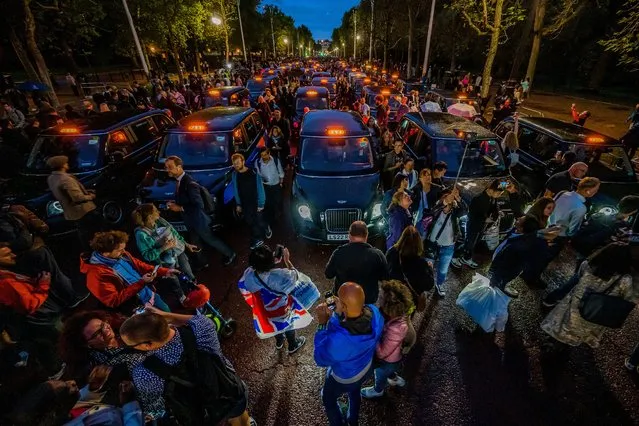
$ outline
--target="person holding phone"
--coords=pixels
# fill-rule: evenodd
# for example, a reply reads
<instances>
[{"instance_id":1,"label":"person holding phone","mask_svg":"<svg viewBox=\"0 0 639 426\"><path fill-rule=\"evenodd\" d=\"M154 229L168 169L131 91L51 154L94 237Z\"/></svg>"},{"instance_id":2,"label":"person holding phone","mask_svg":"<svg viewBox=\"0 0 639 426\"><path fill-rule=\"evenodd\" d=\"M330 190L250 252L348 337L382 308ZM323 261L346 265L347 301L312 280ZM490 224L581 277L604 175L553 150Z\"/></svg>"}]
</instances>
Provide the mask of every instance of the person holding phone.
<instances>
[{"instance_id":1,"label":"person holding phone","mask_svg":"<svg viewBox=\"0 0 639 426\"><path fill-rule=\"evenodd\" d=\"M494 180L483 192L473 198L469 206L468 217L468 221L466 227L466 235L462 257L452 259L451 265L457 268L461 268L464 264L474 269L479 266L472 258L477 244L481 238L486 228L488 220L495 221L499 220L499 209L497 201L503 194L506 191L516 215L520 216L517 211L520 203L518 198L517 189L513 182L506 178L500 178Z\"/></svg>"},{"instance_id":2,"label":"person holding phone","mask_svg":"<svg viewBox=\"0 0 639 426\"><path fill-rule=\"evenodd\" d=\"M96 234L91 242L92 253L86 253L81 256L80 270L87 275L87 288L103 304L111 308L116 308L122 312L129 314L134 310L137 305L148 303L164 311L171 311L163 297L172 296L179 301L182 307L192 309L202 306L210 299L210 291L200 284L187 295L178 278L179 270L150 265L135 258L125 250L129 235L120 231L109 231Z\"/></svg>"}]
</instances>

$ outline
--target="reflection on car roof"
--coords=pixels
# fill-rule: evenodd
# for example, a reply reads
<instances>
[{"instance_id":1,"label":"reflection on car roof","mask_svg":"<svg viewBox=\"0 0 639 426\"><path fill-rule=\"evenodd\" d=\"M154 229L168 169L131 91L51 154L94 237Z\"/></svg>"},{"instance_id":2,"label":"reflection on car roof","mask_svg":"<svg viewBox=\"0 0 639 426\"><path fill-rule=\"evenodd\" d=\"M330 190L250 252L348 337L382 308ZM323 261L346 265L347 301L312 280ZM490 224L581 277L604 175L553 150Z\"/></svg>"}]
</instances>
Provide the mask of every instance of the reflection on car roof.
<instances>
[{"instance_id":1,"label":"reflection on car roof","mask_svg":"<svg viewBox=\"0 0 639 426\"><path fill-rule=\"evenodd\" d=\"M209 91L219 91L222 96L226 97L235 93L236 93L246 89L245 88L241 86L222 86L224 87L210 88Z\"/></svg>"},{"instance_id":2,"label":"reflection on car roof","mask_svg":"<svg viewBox=\"0 0 639 426\"><path fill-rule=\"evenodd\" d=\"M44 130L43 134L58 134L62 128L77 127L81 133L105 133L111 131L120 126L144 117L155 115L163 111L159 109L154 109L143 112L131 109L127 110L112 112L103 112L84 118L69 120L50 129Z\"/></svg>"},{"instance_id":3,"label":"reflection on car roof","mask_svg":"<svg viewBox=\"0 0 639 426\"><path fill-rule=\"evenodd\" d=\"M612 144L618 144L618 141L610 137L589 129L570 123L551 118L539 117L528 117L524 118L520 118L520 122L542 129L554 135L560 139L567 142L588 143L587 138L592 137L602 138L604 142L599 142L597 143Z\"/></svg>"},{"instance_id":4,"label":"reflection on car roof","mask_svg":"<svg viewBox=\"0 0 639 426\"><path fill-rule=\"evenodd\" d=\"M190 124L195 123L205 123L210 131L228 131L232 130L244 120L255 109L240 107L212 107L194 113L180 120L177 127L171 130L176 131L182 130Z\"/></svg>"},{"instance_id":5,"label":"reflection on car roof","mask_svg":"<svg viewBox=\"0 0 639 426\"><path fill-rule=\"evenodd\" d=\"M320 110L316 110L306 113L304 116L301 129L301 136L326 136L328 128L337 128L344 129L347 136L356 136L369 135L369 130L363 123L360 115L352 111Z\"/></svg>"},{"instance_id":6,"label":"reflection on car roof","mask_svg":"<svg viewBox=\"0 0 639 426\"><path fill-rule=\"evenodd\" d=\"M449 138L459 138L454 130L461 130L465 132L475 132L478 138L496 138L495 134L478 124L464 118L447 113L429 112L418 113L412 112L404 115L420 126L422 130L432 137Z\"/></svg>"},{"instance_id":7,"label":"reflection on car roof","mask_svg":"<svg viewBox=\"0 0 639 426\"><path fill-rule=\"evenodd\" d=\"M301 87L297 89L296 96L306 96L308 91L316 91L318 95L328 95L328 92L329 93L327 88L323 86L304 86L306 87Z\"/></svg>"},{"instance_id":8,"label":"reflection on car roof","mask_svg":"<svg viewBox=\"0 0 639 426\"><path fill-rule=\"evenodd\" d=\"M388 86L365 86L364 89L372 93L373 94L381 94L382 91L390 91L390 94L397 95L402 93L396 89L396 88Z\"/></svg>"}]
</instances>

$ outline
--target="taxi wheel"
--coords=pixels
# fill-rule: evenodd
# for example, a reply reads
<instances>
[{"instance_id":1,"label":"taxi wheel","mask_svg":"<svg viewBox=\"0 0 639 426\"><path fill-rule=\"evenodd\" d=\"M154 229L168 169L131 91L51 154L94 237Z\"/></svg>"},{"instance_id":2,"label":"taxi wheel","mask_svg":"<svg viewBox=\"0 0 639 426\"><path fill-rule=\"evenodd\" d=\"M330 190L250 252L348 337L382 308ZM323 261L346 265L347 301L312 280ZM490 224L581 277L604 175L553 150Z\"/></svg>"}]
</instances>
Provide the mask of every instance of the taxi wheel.
<instances>
[{"instance_id":1,"label":"taxi wheel","mask_svg":"<svg viewBox=\"0 0 639 426\"><path fill-rule=\"evenodd\" d=\"M106 222L112 225L118 225L122 223L124 216L124 210L121 204L116 201L110 200L105 203L102 208L102 214Z\"/></svg>"}]
</instances>

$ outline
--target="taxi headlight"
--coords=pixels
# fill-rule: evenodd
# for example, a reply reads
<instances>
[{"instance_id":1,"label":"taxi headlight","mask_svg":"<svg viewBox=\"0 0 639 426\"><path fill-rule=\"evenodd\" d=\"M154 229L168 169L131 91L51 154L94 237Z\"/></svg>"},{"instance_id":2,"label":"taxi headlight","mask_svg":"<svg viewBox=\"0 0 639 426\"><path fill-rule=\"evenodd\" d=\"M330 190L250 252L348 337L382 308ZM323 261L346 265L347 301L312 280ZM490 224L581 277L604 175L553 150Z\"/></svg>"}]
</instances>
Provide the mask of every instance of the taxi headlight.
<instances>
[{"instance_id":1,"label":"taxi headlight","mask_svg":"<svg viewBox=\"0 0 639 426\"><path fill-rule=\"evenodd\" d=\"M602 214L606 216L612 216L617 214L618 212L618 210L614 207L608 206L604 206L606 207L601 207L598 211L599 214Z\"/></svg>"},{"instance_id":2,"label":"taxi headlight","mask_svg":"<svg viewBox=\"0 0 639 426\"><path fill-rule=\"evenodd\" d=\"M308 205L303 204L298 206L298 213L302 219L309 220L311 220L311 211Z\"/></svg>"},{"instance_id":3,"label":"taxi headlight","mask_svg":"<svg viewBox=\"0 0 639 426\"><path fill-rule=\"evenodd\" d=\"M47 217L51 217L61 215L63 214L63 210L59 201L50 201L47 205L46 211L47 213Z\"/></svg>"},{"instance_id":4,"label":"taxi headlight","mask_svg":"<svg viewBox=\"0 0 639 426\"><path fill-rule=\"evenodd\" d=\"M372 212L371 219L374 220L382 216L381 207L382 206L381 203L375 203L373 207Z\"/></svg>"}]
</instances>

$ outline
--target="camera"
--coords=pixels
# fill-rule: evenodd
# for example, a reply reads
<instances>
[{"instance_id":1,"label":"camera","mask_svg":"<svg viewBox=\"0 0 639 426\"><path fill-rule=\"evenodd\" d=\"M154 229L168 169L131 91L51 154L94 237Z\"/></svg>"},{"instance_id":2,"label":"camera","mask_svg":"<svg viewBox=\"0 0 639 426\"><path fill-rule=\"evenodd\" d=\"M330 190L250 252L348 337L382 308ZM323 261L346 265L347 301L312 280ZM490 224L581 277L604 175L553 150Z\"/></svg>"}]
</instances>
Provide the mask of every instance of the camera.
<instances>
[{"instance_id":1,"label":"camera","mask_svg":"<svg viewBox=\"0 0 639 426\"><path fill-rule=\"evenodd\" d=\"M283 258L285 246L281 245L282 244L277 244L274 251L273 252L273 256L276 261L279 259L280 260Z\"/></svg>"},{"instance_id":2,"label":"camera","mask_svg":"<svg viewBox=\"0 0 639 426\"><path fill-rule=\"evenodd\" d=\"M324 295L325 302L330 310L335 310L336 303L334 294L330 291L327 291Z\"/></svg>"}]
</instances>

